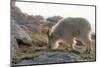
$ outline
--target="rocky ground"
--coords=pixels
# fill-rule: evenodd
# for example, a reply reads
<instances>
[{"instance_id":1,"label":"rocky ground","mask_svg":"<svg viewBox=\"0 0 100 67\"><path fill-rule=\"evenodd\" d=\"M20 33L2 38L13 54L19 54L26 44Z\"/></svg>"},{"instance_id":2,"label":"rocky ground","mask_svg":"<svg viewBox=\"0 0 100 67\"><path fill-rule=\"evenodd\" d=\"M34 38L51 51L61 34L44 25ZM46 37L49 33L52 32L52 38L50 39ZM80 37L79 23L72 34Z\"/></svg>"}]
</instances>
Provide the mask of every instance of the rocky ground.
<instances>
[{"instance_id":1,"label":"rocky ground","mask_svg":"<svg viewBox=\"0 0 100 67\"><path fill-rule=\"evenodd\" d=\"M46 54L38 56L38 57L26 60L26 59L23 60L18 63L20 65L26 65L29 64L27 65L32 64L45 64L58 63L71 62L80 61L83 59L79 58L81 57L72 53L64 52L47 52Z\"/></svg>"},{"instance_id":2,"label":"rocky ground","mask_svg":"<svg viewBox=\"0 0 100 67\"><path fill-rule=\"evenodd\" d=\"M25 46L24 49L20 48L20 52L16 54L16 56L13 60L13 64L16 65L25 65L36 64L34 65L39 64L45 64L60 63L64 63L75 62L90 61L95 61L96 58L95 53L95 47L94 43L95 45L94 39L92 43L93 45L93 49L90 54L82 53L82 48L84 46L80 45L82 46L77 46L77 48L76 46L77 50L73 51L60 50L60 49L53 50L49 50L45 47L41 46L43 47L38 47L34 48L34 50L27 51L29 50L27 49L31 49L29 48L25 49ZM81 48L80 48L78 47L82 47Z\"/></svg>"},{"instance_id":3,"label":"rocky ground","mask_svg":"<svg viewBox=\"0 0 100 67\"><path fill-rule=\"evenodd\" d=\"M34 65L43 64L51 64L54 63L52 64L57 63L64 63L75 62L90 61L95 61L95 54L94 53L88 54L90 55L83 53L81 53L77 51L72 51L68 52L70 51L56 50L45 50L39 49L41 50L38 50L30 54L23 54L23 56L20 56L20 58L16 63L15 65L27 65L34 64L32 65L36 64Z\"/></svg>"}]
</instances>

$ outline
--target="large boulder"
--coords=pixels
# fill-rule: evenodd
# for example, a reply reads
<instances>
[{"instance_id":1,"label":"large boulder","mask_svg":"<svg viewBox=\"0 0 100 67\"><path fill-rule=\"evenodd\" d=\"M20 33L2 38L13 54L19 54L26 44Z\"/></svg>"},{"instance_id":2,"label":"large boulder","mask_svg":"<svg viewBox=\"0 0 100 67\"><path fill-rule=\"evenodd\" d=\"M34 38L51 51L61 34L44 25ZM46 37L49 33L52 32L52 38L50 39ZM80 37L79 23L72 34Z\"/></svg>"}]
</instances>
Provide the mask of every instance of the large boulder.
<instances>
[{"instance_id":1,"label":"large boulder","mask_svg":"<svg viewBox=\"0 0 100 67\"><path fill-rule=\"evenodd\" d=\"M11 35L15 35L14 36L18 43L19 41L20 43L23 42L23 44L30 44L31 45L32 44L32 40L30 36L27 34L29 33L27 33L17 24L15 20L12 19L11 22L12 20L11 25Z\"/></svg>"}]
</instances>

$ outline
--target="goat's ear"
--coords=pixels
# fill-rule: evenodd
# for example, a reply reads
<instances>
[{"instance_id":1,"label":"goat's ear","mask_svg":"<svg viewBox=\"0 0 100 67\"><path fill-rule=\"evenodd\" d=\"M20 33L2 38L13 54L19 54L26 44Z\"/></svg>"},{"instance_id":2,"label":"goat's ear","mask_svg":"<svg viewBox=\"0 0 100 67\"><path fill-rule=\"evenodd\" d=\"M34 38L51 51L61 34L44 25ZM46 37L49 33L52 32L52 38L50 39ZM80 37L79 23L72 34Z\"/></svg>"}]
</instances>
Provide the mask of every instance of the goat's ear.
<instances>
[{"instance_id":1,"label":"goat's ear","mask_svg":"<svg viewBox=\"0 0 100 67\"><path fill-rule=\"evenodd\" d=\"M50 37L50 28L48 28L47 32L47 36Z\"/></svg>"}]
</instances>

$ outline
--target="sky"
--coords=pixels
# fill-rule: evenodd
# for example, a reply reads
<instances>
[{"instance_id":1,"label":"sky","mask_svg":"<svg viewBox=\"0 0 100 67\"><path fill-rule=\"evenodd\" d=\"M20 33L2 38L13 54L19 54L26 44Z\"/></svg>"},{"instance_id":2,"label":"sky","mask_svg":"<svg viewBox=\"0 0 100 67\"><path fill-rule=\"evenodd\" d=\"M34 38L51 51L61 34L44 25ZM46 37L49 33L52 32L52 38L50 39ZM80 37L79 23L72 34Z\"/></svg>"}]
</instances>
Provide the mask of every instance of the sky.
<instances>
[{"instance_id":1,"label":"sky","mask_svg":"<svg viewBox=\"0 0 100 67\"><path fill-rule=\"evenodd\" d=\"M36 3L22 2L16 2L16 6L20 8L22 12L26 13L30 15L40 15L46 18L49 17L55 16L70 17L80 17L85 18L90 22L92 29L93 32L95 32L95 7L86 6L82 6L68 5L53 4Z\"/></svg>"}]
</instances>

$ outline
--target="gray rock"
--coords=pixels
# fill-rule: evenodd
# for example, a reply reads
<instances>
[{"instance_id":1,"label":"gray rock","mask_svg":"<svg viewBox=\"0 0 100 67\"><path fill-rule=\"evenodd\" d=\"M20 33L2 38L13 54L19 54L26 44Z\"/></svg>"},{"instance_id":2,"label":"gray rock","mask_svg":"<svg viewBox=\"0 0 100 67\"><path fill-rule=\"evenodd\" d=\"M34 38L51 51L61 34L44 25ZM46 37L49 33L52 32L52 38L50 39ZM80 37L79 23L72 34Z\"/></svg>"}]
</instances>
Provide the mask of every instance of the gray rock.
<instances>
[{"instance_id":1,"label":"gray rock","mask_svg":"<svg viewBox=\"0 0 100 67\"><path fill-rule=\"evenodd\" d=\"M28 29L29 30L33 32L40 32L40 28L39 25L38 25L34 23L32 24L25 24L25 25Z\"/></svg>"},{"instance_id":2,"label":"gray rock","mask_svg":"<svg viewBox=\"0 0 100 67\"><path fill-rule=\"evenodd\" d=\"M24 29L23 29L17 24L15 20L12 19L11 22L12 20L11 25L11 35L14 35L15 38L18 39L22 40L25 44L26 43L32 44L32 40L30 36L29 37L28 33L25 32Z\"/></svg>"},{"instance_id":3,"label":"gray rock","mask_svg":"<svg viewBox=\"0 0 100 67\"><path fill-rule=\"evenodd\" d=\"M76 55L72 53L58 52L48 52L48 53L44 55L39 55L41 56L31 59L27 59L21 60L18 64L18 65L22 65L33 64L45 64L58 63L63 63L67 62L65 63L70 62L80 61L81 60L80 56Z\"/></svg>"}]
</instances>

